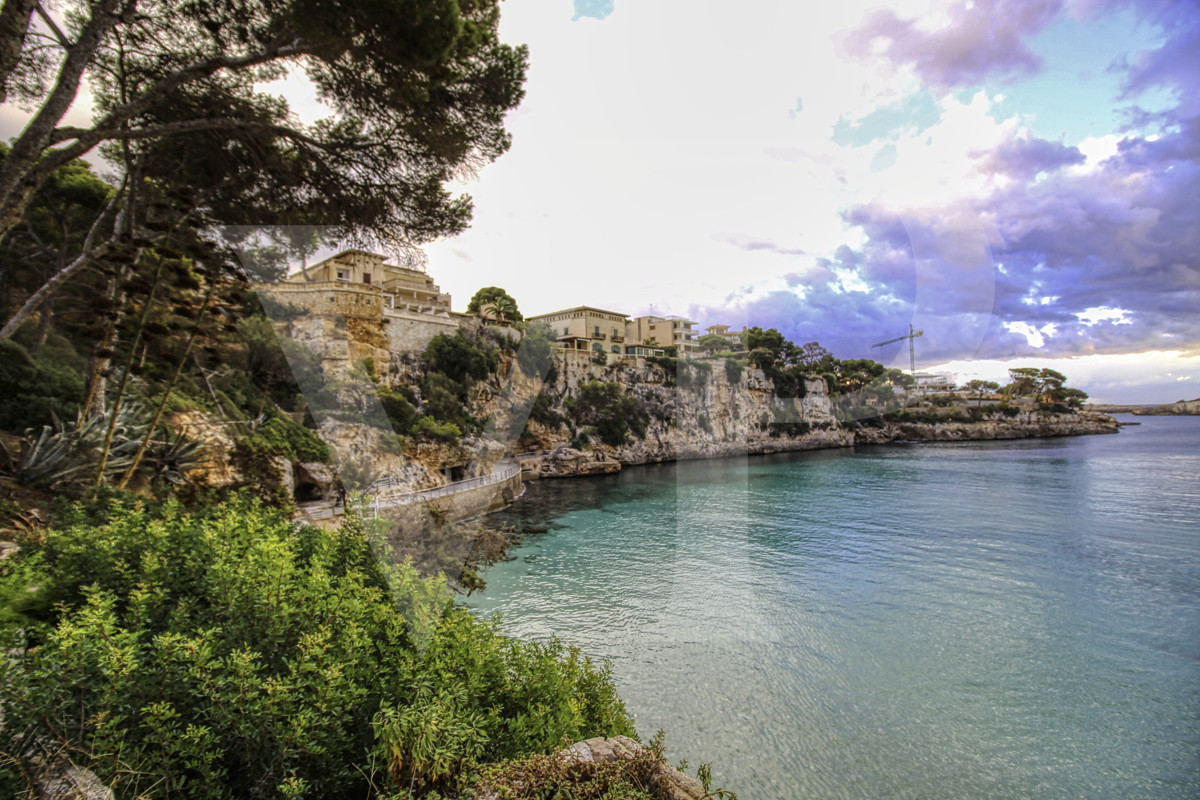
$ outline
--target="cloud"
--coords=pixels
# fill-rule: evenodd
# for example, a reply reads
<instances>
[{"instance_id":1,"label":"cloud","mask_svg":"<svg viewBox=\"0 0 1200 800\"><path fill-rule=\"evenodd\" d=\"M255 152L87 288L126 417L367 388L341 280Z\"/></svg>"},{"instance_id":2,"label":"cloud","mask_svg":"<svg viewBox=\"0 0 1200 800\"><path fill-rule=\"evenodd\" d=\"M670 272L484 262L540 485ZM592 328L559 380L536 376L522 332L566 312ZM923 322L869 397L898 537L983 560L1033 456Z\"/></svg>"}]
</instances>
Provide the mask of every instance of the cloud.
<instances>
[{"instance_id":1,"label":"cloud","mask_svg":"<svg viewBox=\"0 0 1200 800\"><path fill-rule=\"evenodd\" d=\"M1066 166L1081 164L1086 161L1086 157L1078 148L1029 136L1012 137L989 153L972 153L981 157L980 170L987 174L1001 174L1016 178L1029 179L1042 172L1051 172Z\"/></svg>"},{"instance_id":2,"label":"cloud","mask_svg":"<svg viewBox=\"0 0 1200 800\"><path fill-rule=\"evenodd\" d=\"M769 240L735 234L720 234L712 237L717 240L732 245L741 250L749 252L768 252L783 255L806 255L806 249L782 247Z\"/></svg>"},{"instance_id":3,"label":"cloud","mask_svg":"<svg viewBox=\"0 0 1200 800\"><path fill-rule=\"evenodd\" d=\"M845 36L843 45L847 53L860 57L880 56L894 64L910 66L928 84L944 91L959 86L975 86L994 76L1011 78L1036 72L1042 60L1025 44L1025 38L1041 30L1058 15L1062 7L1061 0L966 0L950 5L945 12L944 24L929 29L918 19L903 19L890 9L875 11Z\"/></svg>"}]
</instances>

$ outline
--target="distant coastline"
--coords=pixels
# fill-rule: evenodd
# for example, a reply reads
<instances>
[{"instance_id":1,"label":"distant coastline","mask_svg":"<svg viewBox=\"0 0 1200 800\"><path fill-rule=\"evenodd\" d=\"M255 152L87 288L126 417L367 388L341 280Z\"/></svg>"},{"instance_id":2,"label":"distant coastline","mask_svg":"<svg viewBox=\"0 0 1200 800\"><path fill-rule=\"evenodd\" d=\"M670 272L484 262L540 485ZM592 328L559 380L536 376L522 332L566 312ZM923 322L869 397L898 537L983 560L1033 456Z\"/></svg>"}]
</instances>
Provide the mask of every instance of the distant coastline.
<instances>
[{"instance_id":1,"label":"distant coastline","mask_svg":"<svg viewBox=\"0 0 1200 800\"><path fill-rule=\"evenodd\" d=\"M1188 401L1183 400L1167 404L1133 404L1127 405L1105 404L1093 404L1088 406L1088 410L1109 414L1122 414L1126 413L1142 416L1183 416L1200 415L1200 398Z\"/></svg>"}]
</instances>

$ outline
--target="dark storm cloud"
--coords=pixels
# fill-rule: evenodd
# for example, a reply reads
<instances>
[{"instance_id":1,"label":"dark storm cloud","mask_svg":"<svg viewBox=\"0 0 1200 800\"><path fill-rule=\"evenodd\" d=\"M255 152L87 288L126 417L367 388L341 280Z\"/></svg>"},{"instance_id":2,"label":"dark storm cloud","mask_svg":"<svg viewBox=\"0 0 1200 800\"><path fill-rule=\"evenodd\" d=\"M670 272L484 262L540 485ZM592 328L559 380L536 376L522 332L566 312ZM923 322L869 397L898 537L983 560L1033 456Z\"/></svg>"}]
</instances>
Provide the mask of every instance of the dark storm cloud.
<instances>
[{"instance_id":1,"label":"dark storm cloud","mask_svg":"<svg viewBox=\"0 0 1200 800\"><path fill-rule=\"evenodd\" d=\"M869 56L881 42L883 56L895 63L910 65L927 84L943 90L962 85L975 85L992 76L1012 76L1034 72L1041 62L1025 43L1024 38L1042 29L1058 14L1062 6L1061 0L976 0L954 4L948 10L948 24L935 30L923 30L912 20L901 19L891 10L876 10L845 37L843 45L848 53L862 57Z\"/></svg>"}]
</instances>

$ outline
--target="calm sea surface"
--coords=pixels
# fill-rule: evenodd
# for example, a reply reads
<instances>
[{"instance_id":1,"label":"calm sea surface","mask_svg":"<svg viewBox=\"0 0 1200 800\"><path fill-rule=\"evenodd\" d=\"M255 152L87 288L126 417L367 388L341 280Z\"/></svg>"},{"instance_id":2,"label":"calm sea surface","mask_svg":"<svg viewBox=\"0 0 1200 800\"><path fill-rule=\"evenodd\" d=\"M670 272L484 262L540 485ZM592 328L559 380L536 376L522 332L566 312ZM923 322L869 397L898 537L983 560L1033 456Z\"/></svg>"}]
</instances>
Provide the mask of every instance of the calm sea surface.
<instances>
[{"instance_id":1,"label":"calm sea surface","mask_svg":"<svg viewBox=\"0 0 1200 800\"><path fill-rule=\"evenodd\" d=\"M532 483L524 497L496 521L551 529L528 537L511 560L488 571L486 591L467 600L479 614L502 613L505 631L526 638L560 637L613 662L615 678L644 738L664 727L671 760L714 761L715 783L737 791L742 800L841 798L1200 798L1200 418L1120 418L1143 422L1116 435L1011 442L920 444L628 468L614 477Z\"/></svg>"}]
</instances>

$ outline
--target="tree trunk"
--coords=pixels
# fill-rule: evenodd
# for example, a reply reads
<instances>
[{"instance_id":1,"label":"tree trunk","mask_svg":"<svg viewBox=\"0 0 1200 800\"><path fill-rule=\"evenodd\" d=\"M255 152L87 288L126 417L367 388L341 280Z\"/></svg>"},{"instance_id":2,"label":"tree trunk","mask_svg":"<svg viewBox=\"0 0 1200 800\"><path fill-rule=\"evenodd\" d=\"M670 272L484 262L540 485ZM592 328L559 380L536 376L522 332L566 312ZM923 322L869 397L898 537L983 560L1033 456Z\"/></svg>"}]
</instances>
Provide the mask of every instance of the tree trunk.
<instances>
[{"instance_id":1,"label":"tree trunk","mask_svg":"<svg viewBox=\"0 0 1200 800\"><path fill-rule=\"evenodd\" d=\"M153 306L154 296L159 285L165 259L160 256L152 285L143 308L133 340L130 345L130 350L110 414L105 438L101 451L95 482L97 486L102 483L115 432L118 416L143 332Z\"/></svg>"},{"instance_id":2,"label":"tree trunk","mask_svg":"<svg viewBox=\"0 0 1200 800\"><path fill-rule=\"evenodd\" d=\"M124 489L138 467L152 439L153 435L161 420L170 397L180 378L193 344L199 333L202 320L217 285L217 279L213 278L179 360L176 368L144 436L128 467L117 485L119 489Z\"/></svg>"},{"instance_id":3,"label":"tree trunk","mask_svg":"<svg viewBox=\"0 0 1200 800\"><path fill-rule=\"evenodd\" d=\"M8 79L19 61L25 38L33 11L36 4L35 0L6 0L0 13L0 104L7 100Z\"/></svg>"}]
</instances>

